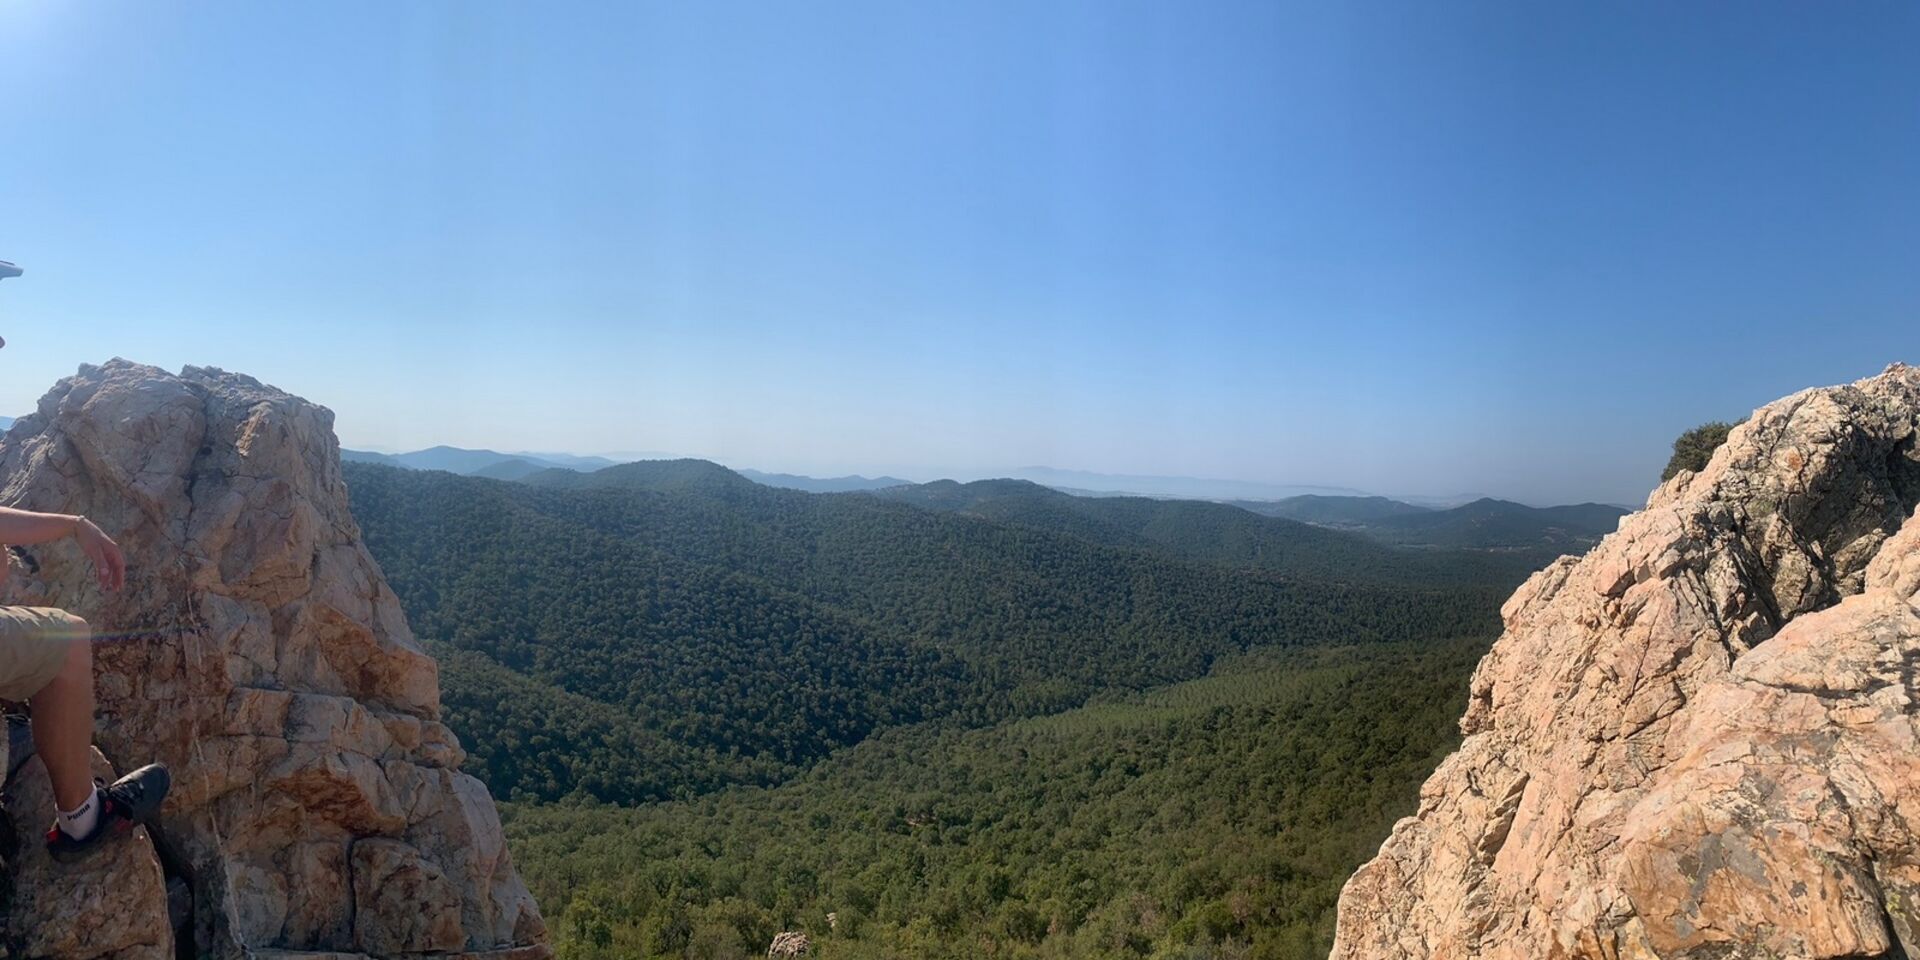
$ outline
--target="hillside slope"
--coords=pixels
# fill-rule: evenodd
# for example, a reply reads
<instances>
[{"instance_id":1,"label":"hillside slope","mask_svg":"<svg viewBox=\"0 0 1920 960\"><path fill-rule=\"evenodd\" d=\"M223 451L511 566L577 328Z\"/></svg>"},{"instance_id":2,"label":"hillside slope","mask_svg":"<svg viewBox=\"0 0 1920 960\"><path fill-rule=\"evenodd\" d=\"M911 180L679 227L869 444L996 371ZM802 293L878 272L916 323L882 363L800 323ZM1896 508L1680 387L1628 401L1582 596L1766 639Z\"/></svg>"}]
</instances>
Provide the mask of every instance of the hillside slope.
<instances>
[{"instance_id":1,"label":"hillside slope","mask_svg":"<svg viewBox=\"0 0 1920 960\"><path fill-rule=\"evenodd\" d=\"M1232 501L1234 505L1259 514L1330 526L1362 526L1388 518L1429 512L1427 508L1379 496L1350 496L1302 495L1274 501Z\"/></svg>"},{"instance_id":2,"label":"hillside slope","mask_svg":"<svg viewBox=\"0 0 1920 960\"><path fill-rule=\"evenodd\" d=\"M1579 553L1615 529L1626 509L1595 503L1547 507L1532 507L1508 501L1485 498L1453 508L1383 517L1363 525L1363 532L1386 543L1444 549L1558 550Z\"/></svg>"},{"instance_id":3,"label":"hillside slope","mask_svg":"<svg viewBox=\"0 0 1920 960\"><path fill-rule=\"evenodd\" d=\"M1101 691L1138 689L1200 676L1217 657L1259 646L1367 642L1489 634L1493 602L1508 581L1490 580L1441 588L1306 579L1189 560L1157 547L1122 547L1046 529L922 509L861 494L817 495L765 487L702 460L635 463L587 474L550 470L519 484L352 464L347 474L357 517L420 634L478 655L551 689L616 708L639 725L713 760L674 779L627 783L599 775L569 783L496 764L496 755L475 751L492 785L510 796L553 797L581 789L601 799L631 801L790 773L879 729L943 717L973 725L1070 708ZM584 737L561 747L587 757L571 767L617 769L622 743ZM552 717L579 713L583 703L554 701L538 708ZM448 700L459 704L468 696L450 673Z\"/></svg>"},{"instance_id":4,"label":"hillside slope","mask_svg":"<svg viewBox=\"0 0 1920 960\"><path fill-rule=\"evenodd\" d=\"M1204 678L1055 715L971 731L915 729L884 734L827 761L792 785L634 809L511 806L506 825L536 891L555 913L565 955L578 960L756 954L778 929L807 929L825 960L884 958L1230 956L1317 959L1329 949L1339 884L1415 802L1414 787L1457 736L1447 721L1464 703L1466 678L1484 642L1265 653L1226 661Z\"/></svg>"},{"instance_id":5,"label":"hillside slope","mask_svg":"<svg viewBox=\"0 0 1920 960\"><path fill-rule=\"evenodd\" d=\"M717 562L689 562L614 524L622 516L565 493L451 474L354 465L347 472L357 518L420 634L535 681L516 685L520 697L505 713L526 736L562 737L589 703L624 722L588 726L596 733L553 746L584 755L563 760L551 750L536 762L572 769L572 781L508 765L516 750L507 743L475 753L487 781L508 795L560 796L582 788L601 799L627 801L671 796L680 787L711 788L717 777L762 782L863 737L878 725L911 723L955 708L969 684L966 665L918 638L888 635L798 592L778 588ZM498 690L501 678L476 661L461 660L448 694L455 726L483 721L490 698L467 684L480 680ZM709 759L685 769L670 755L639 780L616 779L612 770L633 770L625 755L652 747L661 736Z\"/></svg>"},{"instance_id":6,"label":"hillside slope","mask_svg":"<svg viewBox=\"0 0 1920 960\"><path fill-rule=\"evenodd\" d=\"M346 462L380 464L418 470L441 470L461 474L490 476L502 479L516 479L534 470L557 468L573 470L593 470L613 465L613 461L600 457L584 457L567 454L506 453L485 449L470 449L442 445L424 449L399 453L384 453L347 449L341 449L341 459Z\"/></svg>"},{"instance_id":7,"label":"hillside slope","mask_svg":"<svg viewBox=\"0 0 1920 960\"><path fill-rule=\"evenodd\" d=\"M943 481L870 492L873 497L1079 537L1095 543L1165 551L1183 558L1255 569L1304 580L1439 587L1458 584L1517 583L1543 560L1460 551L1441 555L1387 548L1364 536L1277 517L1263 516L1237 506L1201 501L1116 496L1094 497L1074 496L1021 480L1002 479L962 483Z\"/></svg>"},{"instance_id":8,"label":"hillside slope","mask_svg":"<svg viewBox=\"0 0 1920 960\"><path fill-rule=\"evenodd\" d=\"M870 477L855 475L822 478L781 473L769 473L743 469L738 471L742 475L764 485L818 493L849 492L880 489L896 486L907 485L910 481L888 476Z\"/></svg>"},{"instance_id":9,"label":"hillside slope","mask_svg":"<svg viewBox=\"0 0 1920 960\"><path fill-rule=\"evenodd\" d=\"M533 474L553 468L549 465L517 457L514 457L489 464L476 470L468 471L473 476L504 480L521 480Z\"/></svg>"}]
</instances>

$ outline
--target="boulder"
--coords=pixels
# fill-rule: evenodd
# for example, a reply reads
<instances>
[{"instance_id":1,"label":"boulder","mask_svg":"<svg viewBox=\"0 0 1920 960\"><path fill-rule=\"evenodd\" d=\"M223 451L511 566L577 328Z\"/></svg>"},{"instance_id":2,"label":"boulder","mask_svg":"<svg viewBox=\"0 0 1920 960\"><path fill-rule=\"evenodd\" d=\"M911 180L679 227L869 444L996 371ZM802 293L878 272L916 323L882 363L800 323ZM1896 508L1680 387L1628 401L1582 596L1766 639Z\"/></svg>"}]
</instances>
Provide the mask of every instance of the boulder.
<instances>
[{"instance_id":1,"label":"boulder","mask_svg":"<svg viewBox=\"0 0 1920 960\"><path fill-rule=\"evenodd\" d=\"M1505 631L1475 672L1461 727L1466 739L1423 786L1418 807L1343 888L1333 958L1566 958L1891 957L1920 955L1920 552L1920 370L1898 366L1851 385L1807 391L1763 407L1735 430L1702 472L1676 475L1584 558L1563 558L1531 578L1503 608Z\"/></svg>"},{"instance_id":2,"label":"boulder","mask_svg":"<svg viewBox=\"0 0 1920 960\"><path fill-rule=\"evenodd\" d=\"M8 862L10 893L6 942L9 956L23 960L170 960L175 954L166 880L151 840L143 828L135 828L130 837L107 844L86 860L65 864L53 861L44 848L44 832L53 822L56 808L51 784L40 759L29 758L9 781L7 812L14 828L13 855ZM111 782L118 775L97 750L93 756L94 775Z\"/></svg>"},{"instance_id":3,"label":"boulder","mask_svg":"<svg viewBox=\"0 0 1920 960\"><path fill-rule=\"evenodd\" d=\"M776 934L771 942L767 952L768 958L794 958L810 956L812 943L803 931L783 931Z\"/></svg>"},{"instance_id":4,"label":"boulder","mask_svg":"<svg viewBox=\"0 0 1920 960\"><path fill-rule=\"evenodd\" d=\"M178 935L185 950L199 956L464 954L538 957L549 955L541 916L507 855L495 807L484 786L457 768L464 754L441 720L436 665L415 641L351 514L329 410L241 375L191 366L177 374L116 359L63 380L0 440L0 503L34 510L87 514L120 542L129 557L126 590L103 594L71 541L32 548L38 571L16 571L4 590L6 603L59 606L87 617L96 631L100 750L122 769L161 759L175 770L174 791L155 830L160 859L192 908ZM165 887L154 922L165 927ZM16 909L13 926L36 922Z\"/></svg>"}]
</instances>

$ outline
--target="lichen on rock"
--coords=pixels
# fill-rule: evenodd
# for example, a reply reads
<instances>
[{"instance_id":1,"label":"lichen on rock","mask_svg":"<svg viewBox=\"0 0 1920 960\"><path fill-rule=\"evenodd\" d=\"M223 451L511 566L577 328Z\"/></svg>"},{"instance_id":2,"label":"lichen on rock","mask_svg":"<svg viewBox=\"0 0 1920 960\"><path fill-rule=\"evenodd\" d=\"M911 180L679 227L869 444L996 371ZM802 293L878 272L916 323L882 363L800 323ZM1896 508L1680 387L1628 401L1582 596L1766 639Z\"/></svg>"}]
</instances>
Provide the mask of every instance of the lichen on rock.
<instances>
[{"instance_id":1,"label":"lichen on rock","mask_svg":"<svg viewBox=\"0 0 1920 960\"><path fill-rule=\"evenodd\" d=\"M1467 738L1423 786L1418 808L1343 889L1333 958L1591 958L1864 957L1920 955L1920 610L1920 369L1897 365L1873 379L1800 393L1762 408L1735 430L1702 472L1677 474L1583 559L1564 558L1532 577L1503 608L1505 631L1475 672L1462 728Z\"/></svg>"},{"instance_id":2,"label":"lichen on rock","mask_svg":"<svg viewBox=\"0 0 1920 960\"><path fill-rule=\"evenodd\" d=\"M417 644L350 514L329 410L240 375L191 366L177 374L116 359L63 380L0 440L0 503L32 510L87 514L118 539L129 557L127 589L102 594L72 544L37 546L38 572L15 572L4 602L65 607L89 619L96 632L100 749L123 770L159 758L175 770L175 788L155 832L159 861L191 894L190 918L176 934L195 955L547 956L545 928L506 851L496 810L484 786L457 768L464 754L440 716L436 663ZM10 923L85 924L89 917L23 917L16 911ZM164 890L157 916L137 918L167 928Z\"/></svg>"}]
</instances>

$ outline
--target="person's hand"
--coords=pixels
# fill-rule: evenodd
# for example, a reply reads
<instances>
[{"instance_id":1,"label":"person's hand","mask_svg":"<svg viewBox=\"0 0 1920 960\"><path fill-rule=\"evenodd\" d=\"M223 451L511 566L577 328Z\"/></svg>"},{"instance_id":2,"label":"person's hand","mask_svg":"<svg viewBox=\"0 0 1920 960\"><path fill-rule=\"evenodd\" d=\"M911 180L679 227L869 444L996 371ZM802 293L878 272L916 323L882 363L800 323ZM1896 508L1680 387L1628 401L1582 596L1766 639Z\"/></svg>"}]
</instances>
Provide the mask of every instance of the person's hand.
<instances>
[{"instance_id":1,"label":"person's hand","mask_svg":"<svg viewBox=\"0 0 1920 960\"><path fill-rule=\"evenodd\" d=\"M80 518L75 527L74 536L82 550L93 565L97 579L104 590L113 591L120 589L124 584L126 567L123 553L117 544L88 519Z\"/></svg>"}]
</instances>

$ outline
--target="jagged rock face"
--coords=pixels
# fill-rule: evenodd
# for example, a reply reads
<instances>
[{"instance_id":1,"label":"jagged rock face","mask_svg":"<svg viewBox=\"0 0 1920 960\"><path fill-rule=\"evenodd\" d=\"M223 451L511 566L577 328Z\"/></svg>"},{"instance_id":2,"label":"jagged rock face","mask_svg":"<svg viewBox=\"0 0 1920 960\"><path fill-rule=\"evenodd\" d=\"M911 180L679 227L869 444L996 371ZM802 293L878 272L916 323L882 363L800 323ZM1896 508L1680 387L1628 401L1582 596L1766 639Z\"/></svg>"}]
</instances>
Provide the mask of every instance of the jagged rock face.
<instances>
[{"instance_id":1,"label":"jagged rock face","mask_svg":"<svg viewBox=\"0 0 1920 960\"><path fill-rule=\"evenodd\" d=\"M546 957L542 919L508 859L493 802L482 784L457 770L463 752L439 716L437 667L415 642L350 513L329 411L243 376L190 366L179 375L117 360L62 381L0 441L0 502L33 510L85 513L120 541L130 560L127 589L104 595L70 541L36 548L38 574L14 573L6 602L59 606L85 616L95 628L102 751L122 770L159 758L175 770L175 786L155 835L162 863L192 891L192 920L180 933L185 948L200 956L297 955L302 951L386 957L419 954ZM53 916L38 923L85 922Z\"/></svg>"},{"instance_id":2,"label":"jagged rock face","mask_svg":"<svg viewBox=\"0 0 1920 960\"><path fill-rule=\"evenodd\" d=\"M1474 674L1462 745L1424 785L1419 806L1342 891L1334 958L1850 958L1920 956L1920 512L1920 370L1899 366L1849 386L1808 391L1764 407L1736 430L1702 473L1676 476L1584 559L1563 558L1528 581L1503 608L1505 631Z\"/></svg>"}]
</instances>

